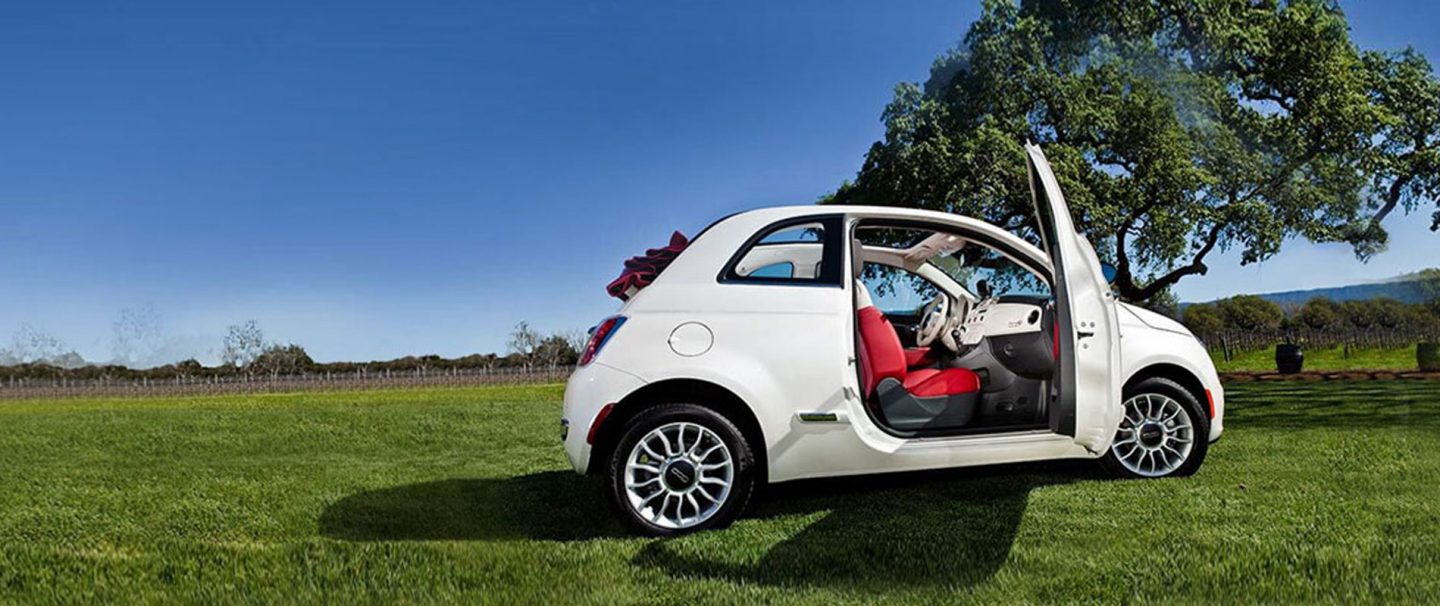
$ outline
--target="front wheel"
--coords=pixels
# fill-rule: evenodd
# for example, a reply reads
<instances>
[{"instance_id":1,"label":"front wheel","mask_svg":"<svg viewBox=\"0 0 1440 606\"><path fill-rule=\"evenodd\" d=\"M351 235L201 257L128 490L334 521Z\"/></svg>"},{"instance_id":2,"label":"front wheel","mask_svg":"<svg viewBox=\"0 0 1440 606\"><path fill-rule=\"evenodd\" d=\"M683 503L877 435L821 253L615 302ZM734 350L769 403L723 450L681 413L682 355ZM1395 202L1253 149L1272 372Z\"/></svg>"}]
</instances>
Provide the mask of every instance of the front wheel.
<instances>
[{"instance_id":1,"label":"front wheel","mask_svg":"<svg viewBox=\"0 0 1440 606\"><path fill-rule=\"evenodd\" d=\"M1153 377L1140 382L1124 392L1124 416L1111 447L1101 459L1103 465L1116 476L1136 478L1154 478L1192 475L1199 467L1207 454L1209 429L1208 421L1195 395L1176 383L1165 378Z\"/></svg>"},{"instance_id":2,"label":"front wheel","mask_svg":"<svg viewBox=\"0 0 1440 606\"><path fill-rule=\"evenodd\" d=\"M649 536L671 536L700 530L727 526L740 515L750 498L755 483L751 450L743 435L730 420L710 409L690 404L665 404L642 412L628 423L607 467L607 492L611 506L632 529Z\"/></svg>"}]
</instances>

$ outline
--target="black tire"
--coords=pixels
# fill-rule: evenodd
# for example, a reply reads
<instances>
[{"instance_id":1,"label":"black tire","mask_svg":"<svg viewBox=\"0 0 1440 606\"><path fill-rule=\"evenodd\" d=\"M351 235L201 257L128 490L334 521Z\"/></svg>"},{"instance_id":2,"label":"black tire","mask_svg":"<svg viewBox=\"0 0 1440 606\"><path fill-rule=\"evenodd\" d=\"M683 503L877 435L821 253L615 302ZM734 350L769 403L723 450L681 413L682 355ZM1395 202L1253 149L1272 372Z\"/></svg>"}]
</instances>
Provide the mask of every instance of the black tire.
<instances>
[{"instance_id":1,"label":"black tire","mask_svg":"<svg viewBox=\"0 0 1440 606\"><path fill-rule=\"evenodd\" d=\"M753 452L744 435L729 419L711 409L694 404L670 403L656 406L642 411L627 423L615 448L610 454L605 473L606 495L610 507L625 524L637 533L648 536L675 536L715 528L726 528L744 511L754 492L756 482ZM625 486L625 471L628 458L640 440L654 429L677 422L693 423L709 430L724 443L732 457L733 473L729 492L712 515L698 524L681 528L672 528L658 525L641 515L631 504Z\"/></svg>"},{"instance_id":2,"label":"black tire","mask_svg":"<svg viewBox=\"0 0 1440 606\"><path fill-rule=\"evenodd\" d=\"M1117 445L1112 445L1100 460L1103 467L1111 474L1118 477L1141 479L1190 476L1196 472L1204 461L1208 451L1210 422L1207 411L1201 404L1196 395L1172 380L1160 377L1150 377L1126 388L1122 396L1122 402L1128 402L1137 396L1151 394L1167 397L1177 402L1190 418L1194 430L1191 450L1178 467L1162 475L1146 475L1134 472L1121 461L1116 451ZM1117 431L1117 440L1121 437Z\"/></svg>"}]
</instances>

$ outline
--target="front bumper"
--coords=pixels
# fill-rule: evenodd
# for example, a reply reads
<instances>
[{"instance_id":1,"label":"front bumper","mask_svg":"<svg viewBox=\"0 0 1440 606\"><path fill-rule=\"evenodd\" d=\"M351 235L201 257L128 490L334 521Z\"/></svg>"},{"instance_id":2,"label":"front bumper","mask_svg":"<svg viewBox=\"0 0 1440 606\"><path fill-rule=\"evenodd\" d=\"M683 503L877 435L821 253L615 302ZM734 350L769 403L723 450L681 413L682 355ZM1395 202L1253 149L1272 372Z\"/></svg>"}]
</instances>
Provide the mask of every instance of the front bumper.
<instances>
[{"instance_id":1,"label":"front bumper","mask_svg":"<svg viewBox=\"0 0 1440 606\"><path fill-rule=\"evenodd\" d=\"M565 388L564 405L561 422L563 441L567 456L576 472L583 474L587 472L591 448L587 438L598 413L608 404L616 403L646 384L644 380L632 374L598 362L593 362L572 373Z\"/></svg>"},{"instance_id":2,"label":"front bumper","mask_svg":"<svg viewBox=\"0 0 1440 606\"><path fill-rule=\"evenodd\" d=\"M1224 428L1225 396L1223 388L1217 377L1213 384L1208 388L1214 412L1214 416L1210 420L1209 442L1213 443L1218 441L1222 436Z\"/></svg>"}]
</instances>

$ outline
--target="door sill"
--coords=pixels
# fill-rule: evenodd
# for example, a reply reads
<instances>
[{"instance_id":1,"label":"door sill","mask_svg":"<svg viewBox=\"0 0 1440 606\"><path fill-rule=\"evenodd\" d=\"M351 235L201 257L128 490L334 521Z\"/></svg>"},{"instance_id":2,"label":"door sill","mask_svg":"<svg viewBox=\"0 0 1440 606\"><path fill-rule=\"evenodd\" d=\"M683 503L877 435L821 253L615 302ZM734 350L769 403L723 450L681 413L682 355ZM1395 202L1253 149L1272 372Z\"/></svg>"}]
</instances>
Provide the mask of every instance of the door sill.
<instances>
[{"instance_id":1,"label":"door sill","mask_svg":"<svg viewBox=\"0 0 1440 606\"><path fill-rule=\"evenodd\" d=\"M1024 429L1011 431L944 436L934 436L905 439L907 443L929 444L961 442L981 442L988 441L1011 442L1047 441L1053 439L1071 439L1067 436L1054 433L1046 429Z\"/></svg>"}]
</instances>

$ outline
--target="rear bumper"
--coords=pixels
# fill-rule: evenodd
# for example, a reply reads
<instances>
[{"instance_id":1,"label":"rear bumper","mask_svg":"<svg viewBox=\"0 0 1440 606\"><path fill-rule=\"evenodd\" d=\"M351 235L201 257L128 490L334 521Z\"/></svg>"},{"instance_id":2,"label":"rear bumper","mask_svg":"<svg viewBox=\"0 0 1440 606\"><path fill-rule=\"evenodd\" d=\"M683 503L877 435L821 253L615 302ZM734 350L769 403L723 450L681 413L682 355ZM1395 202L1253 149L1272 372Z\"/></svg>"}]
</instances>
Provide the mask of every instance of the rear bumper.
<instances>
[{"instance_id":1,"label":"rear bumper","mask_svg":"<svg viewBox=\"0 0 1440 606\"><path fill-rule=\"evenodd\" d=\"M561 423L564 446L568 458L575 471L582 474L587 472L592 447L587 438L599 411L608 404L616 403L645 384L639 377L599 362L593 362L585 367L577 369L570 377L566 385Z\"/></svg>"}]
</instances>

